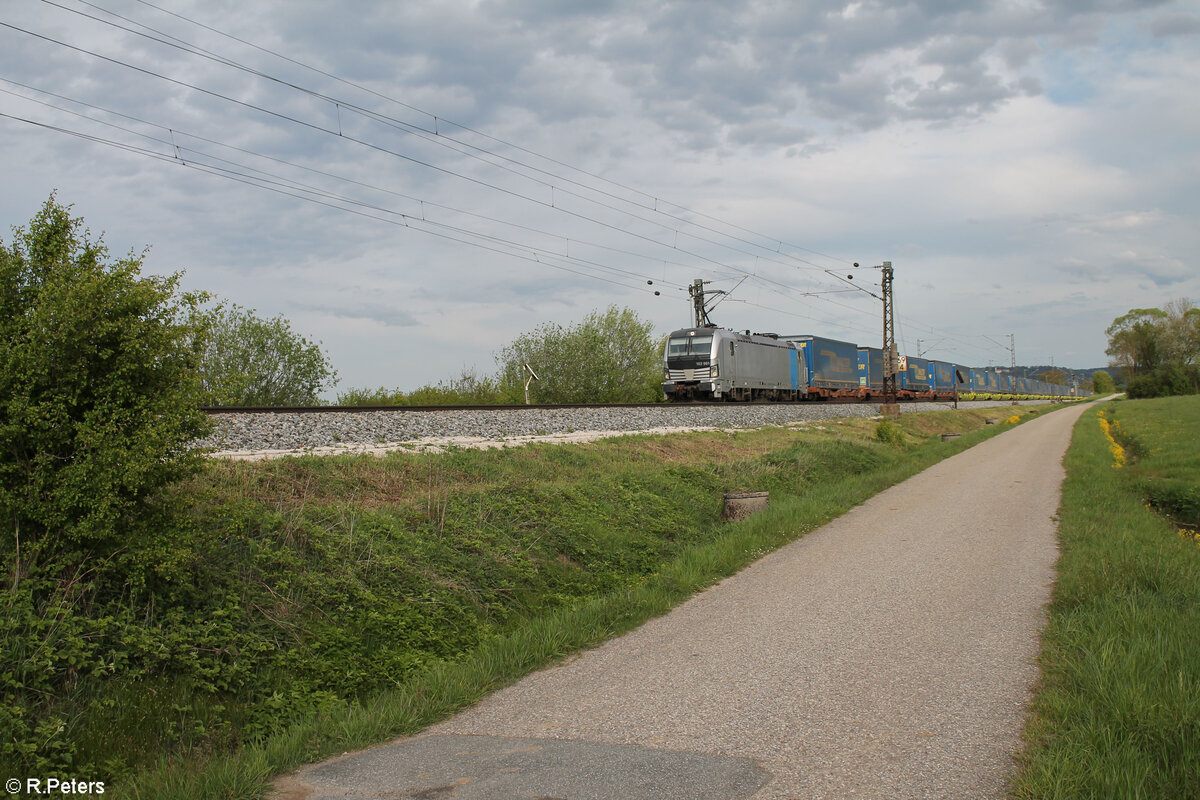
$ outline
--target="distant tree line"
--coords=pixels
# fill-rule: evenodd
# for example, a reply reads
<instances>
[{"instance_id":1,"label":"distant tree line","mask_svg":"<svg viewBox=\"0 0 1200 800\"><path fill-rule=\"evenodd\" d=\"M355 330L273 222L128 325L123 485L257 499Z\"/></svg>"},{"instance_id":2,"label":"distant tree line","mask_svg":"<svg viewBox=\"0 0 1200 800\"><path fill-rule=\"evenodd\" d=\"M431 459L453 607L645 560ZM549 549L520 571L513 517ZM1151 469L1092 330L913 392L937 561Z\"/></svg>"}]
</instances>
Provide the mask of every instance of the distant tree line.
<instances>
[{"instance_id":1,"label":"distant tree line","mask_svg":"<svg viewBox=\"0 0 1200 800\"><path fill-rule=\"evenodd\" d=\"M1200 393L1200 310L1187 299L1178 299L1161 308L1133 309L1115 320L1106 331L1109 342L1106 352L1112 359L1111 364L1130 397L1150 397Z\"/></svg>"}]
</instances>

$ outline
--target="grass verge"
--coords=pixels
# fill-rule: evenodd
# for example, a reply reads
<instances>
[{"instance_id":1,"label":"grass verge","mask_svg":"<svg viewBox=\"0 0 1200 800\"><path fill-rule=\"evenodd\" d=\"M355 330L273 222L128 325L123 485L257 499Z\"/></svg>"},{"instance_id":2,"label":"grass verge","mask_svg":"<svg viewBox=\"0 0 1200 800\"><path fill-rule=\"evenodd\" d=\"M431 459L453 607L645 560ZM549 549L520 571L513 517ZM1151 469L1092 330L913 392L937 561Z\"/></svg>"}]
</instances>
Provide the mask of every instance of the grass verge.
<instances>
[{"instance_id":1,"label":"grass verge","mask_svg":"<svg viewBox=\"0 0 1200 800\"><path fill-rule=\"evenodd\" d=\"M118 567L98 575L88 595L55 594L53 604L25 603L0 632L6 650L17 655L18 672L0 675L0 711L22 724L9 741L0 736L0 765L9 774L54 774L104 780L112 795L151 798L248 798L260 796L269 777L318 758L419 730L540 666L640 624L778 546L811 530L888 486L1007 427L985 425L986 411L908 414L892 425L861 419L752 431L629 437L584 445L534 446L505 451L457 451L435 456L301 458L255 463L214 462L200 478L180 488L193 513L126 554L145 581L135 586ZM722 492L770 490L772 509L735 525L719 521ZM23 690L28 670L38 670L53 693ZM1017 421L1046 409L1023 408L990 413ZM965 434L950 443L937 440L944 431Z\"/></svg>"},{"instance_id":2,"label":"grass verge","mask_svg":"<svg viewBox=\"0 0 1200 800\"><path fill-rule=\"evenodd\" d=\"M1200 396L1112 402L1080 418L1067 458L1059 531L1062 552L1041 655L1043 677L1027 727L1027 749L1011 796L1018 798L1200 798L1200 552L1195 535L1200 516Z\"/></svg>"}]
</instances>

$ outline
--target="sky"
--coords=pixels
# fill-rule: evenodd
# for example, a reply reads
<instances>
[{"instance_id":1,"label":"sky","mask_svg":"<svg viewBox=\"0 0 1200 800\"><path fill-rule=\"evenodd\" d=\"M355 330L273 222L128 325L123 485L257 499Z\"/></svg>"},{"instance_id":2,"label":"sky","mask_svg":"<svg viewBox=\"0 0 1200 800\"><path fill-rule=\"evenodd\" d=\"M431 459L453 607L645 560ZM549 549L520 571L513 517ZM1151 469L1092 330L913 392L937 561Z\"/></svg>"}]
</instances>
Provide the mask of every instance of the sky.
<instances>
[{"instance_id":1,"label":"sky","mask_svg":"<svg viewBox=\"0 0 1200 800\"><path fill-rule=\"evenodd\" d=\"M544 324L569 325L610 306L631 308L659 334L691 325L690 283L706 280L715 324L741 330L820 335L877 347L883 338L878 265L893 263L896 338L902 352L974 366L1008 365L1011 334L1017 363L1092 368L1107 364L1105 328L1128 310L1200 295L1200 41L1200 7L1181 0L893 2L582 0L358 0L338 4L305 0L5 0L0 9L0 239L30 220L52 193L118 256L142 255L145 274L183 273L182 285L289 322L322 346L340 375L327 400L351 388L413 389L473 371L491 375L501 347Z\"/></svg>"}]
</instances>

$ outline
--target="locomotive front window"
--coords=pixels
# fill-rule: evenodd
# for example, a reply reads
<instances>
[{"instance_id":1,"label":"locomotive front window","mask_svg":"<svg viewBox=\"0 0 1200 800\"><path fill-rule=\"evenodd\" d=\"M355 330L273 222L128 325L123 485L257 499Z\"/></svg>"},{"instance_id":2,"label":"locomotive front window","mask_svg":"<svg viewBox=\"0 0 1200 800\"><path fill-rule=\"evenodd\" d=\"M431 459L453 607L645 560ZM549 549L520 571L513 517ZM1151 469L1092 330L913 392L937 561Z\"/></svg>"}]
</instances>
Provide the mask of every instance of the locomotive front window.
<instances>
[{"instance_id":1,"label":"locomotive front window","mask_svg":"<svg viewBox=\"0 0 1200 800\"><path fill-rule=\"evenodd\" d=\"M706 356L710 354L712 343L712 336L706 337L690 337L670 338L668 344L668 357L692 355L701 355Z\"/></svg>"}]
</instances>

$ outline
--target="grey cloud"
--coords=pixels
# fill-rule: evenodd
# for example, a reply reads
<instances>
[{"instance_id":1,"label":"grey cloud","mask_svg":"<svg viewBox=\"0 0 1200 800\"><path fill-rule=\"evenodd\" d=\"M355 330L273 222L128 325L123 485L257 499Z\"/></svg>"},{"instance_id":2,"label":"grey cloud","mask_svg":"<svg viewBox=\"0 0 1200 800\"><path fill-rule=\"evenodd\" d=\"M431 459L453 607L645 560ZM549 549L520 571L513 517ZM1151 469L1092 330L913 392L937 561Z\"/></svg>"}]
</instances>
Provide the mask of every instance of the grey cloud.
<instances>
[{"instance_id":1,"label":"grey cloud","mask_svg":"<svg viewBox=\"0 0 1200 800\"><path fill-rule=\"evenodd\" d=\"M1165 14L1156 18L1150 25L1150 30L1153 35L1160 38L1191 36L1200 34L1200 16L1189 14Z\"/></svg>"},{"instance_id":2,"label":"grey cloud","mask_svg":"<svg viewBox=\"0 0 1200 800\"><path fill-rule=\"evenodd\" d=\"M1130 273L1143 275L1161 289L1173 286L1195 278L1195 269L1178 259L1163 255L1131 252L1113 255L1109 269L1111 274Z\"/></svg>"}]
</instances>

